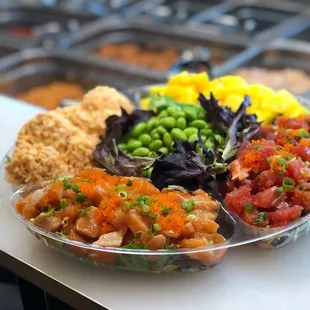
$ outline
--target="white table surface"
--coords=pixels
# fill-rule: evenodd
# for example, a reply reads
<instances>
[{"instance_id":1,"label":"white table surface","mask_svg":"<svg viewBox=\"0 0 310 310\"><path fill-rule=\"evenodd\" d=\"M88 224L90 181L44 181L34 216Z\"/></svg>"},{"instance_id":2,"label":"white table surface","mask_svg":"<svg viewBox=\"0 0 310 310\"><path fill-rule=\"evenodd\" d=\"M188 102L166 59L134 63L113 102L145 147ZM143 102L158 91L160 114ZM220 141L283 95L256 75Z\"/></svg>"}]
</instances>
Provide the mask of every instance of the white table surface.
<instances>
[{"instance_id":1,"label":"white table surface","mask_svg":"<svg viewBox=\"0 0 310 310\"><path fill-rule=\"evenodd\" d=\"M168 309L187 310L206 309L210 310L233 309L243 310L279 309L283 310L290 309L306 310L310 309L308 298L310 283L310 235L304 237L294 244L275 251L262 250L252 245L229 250L226 256L219 265L208 271L193 273L156 275L114 271L105 270L83 264L46 247L27 232L25 228L12 217L5 209L0 208L0 249L27 264L107 308L115 310L164 310ZM0 95L0 154L2 158L12 144L18 131L22 124L38 112L38 108L11 100Z\"/></svg>"}]
</instances>

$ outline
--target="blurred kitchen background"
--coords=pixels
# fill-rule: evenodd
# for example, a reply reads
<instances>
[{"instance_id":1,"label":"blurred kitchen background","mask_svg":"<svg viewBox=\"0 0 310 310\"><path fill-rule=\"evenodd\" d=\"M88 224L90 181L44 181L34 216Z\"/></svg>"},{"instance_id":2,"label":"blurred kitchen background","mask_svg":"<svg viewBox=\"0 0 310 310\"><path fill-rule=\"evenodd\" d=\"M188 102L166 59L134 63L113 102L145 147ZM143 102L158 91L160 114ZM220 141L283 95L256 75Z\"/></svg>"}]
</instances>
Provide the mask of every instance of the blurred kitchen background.
<instances>
[{"instance_id":1,"label":"blurred kitchen background","mask_svg":"<svg viewBox=\"0 0 310 310\"><path fill-rule=\"evenodd\" d=\"M200 72L207 71L211 78L225 74L239 74L252 84L261 82L276 89L286 88L295 94L302 95L310 98L310 0L190 0L99 0L95 1L79 0L34 0L28 1L0 0L0 92L27 102L52 109L79 101L83 96L84 92L99 84L106 84L121 90L126 90L147 84L164 82L169 76L185 69L192 72ZM54 309L61 304L51 296L21 279L17 279L8 270L0 269L0 310L21 309Z\"/></svg>"},{"instance_id":2,"label":"blurred kitchen background","mask_svg":"<svg viewBox=\"0 0 310 310\"><path fill-rule=\"evenodd\" d=\"M225 1L213 0L73 0L0 0L0 91L30 103L41 105L49 109L80 100L84 92L99 84L108 84L122 90L138 86L165 81L168 76L184 69L194 72L207 70L211 77L227 74L239 74L252 83L262 82L276 89L286 88L294 93L309 96L310 88L310 41L310 0L229 0Z\"/></svg>"}]
</instances>

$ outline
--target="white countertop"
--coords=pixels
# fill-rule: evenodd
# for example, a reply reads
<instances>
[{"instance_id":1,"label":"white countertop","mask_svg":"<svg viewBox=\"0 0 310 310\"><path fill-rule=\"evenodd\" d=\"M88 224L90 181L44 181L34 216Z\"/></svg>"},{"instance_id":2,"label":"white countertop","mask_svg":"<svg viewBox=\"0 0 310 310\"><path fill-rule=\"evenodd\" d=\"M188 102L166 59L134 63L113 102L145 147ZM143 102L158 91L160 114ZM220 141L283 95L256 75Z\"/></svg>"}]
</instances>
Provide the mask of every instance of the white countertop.
<instances>
[{"instance_id":1,"label":"white countertop","mask_svg":"<svg viewBox=\"0 0 310 310\"><path fill-rule=\"evenodd\" d=\"M229 250L226 256L219 265L208 271L193 273L156 275L114 271L105 270L83 264L50 249L30 235L24 227L3 208L0 208L0 249L5 252L76 291L109 309L118 310L166 310L175 308L179 310L195 310L202 309L215 310L228 309L249 310L274 309L289 310L293 309L304 310L310 309L308 298L310 283L310 235L304 237L297 242L282 249L273 251L263 250L251 245ZM0 154L1 158L13 143L17 133L22 124L38 112L38 108L11 100L0 95Z\"/></svg>"}]
</instances>

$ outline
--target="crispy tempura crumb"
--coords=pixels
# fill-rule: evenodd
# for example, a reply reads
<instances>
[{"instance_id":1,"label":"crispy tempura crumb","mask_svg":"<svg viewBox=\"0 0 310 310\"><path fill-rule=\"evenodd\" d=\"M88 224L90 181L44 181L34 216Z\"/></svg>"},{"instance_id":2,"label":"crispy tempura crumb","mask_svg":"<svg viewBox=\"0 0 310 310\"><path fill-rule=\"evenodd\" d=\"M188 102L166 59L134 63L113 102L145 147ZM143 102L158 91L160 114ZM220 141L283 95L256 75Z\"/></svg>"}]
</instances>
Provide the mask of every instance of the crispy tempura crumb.
<instances>
[{"instance_id":1,"label":"crispy tempura crumb","mask_svg":"<svg viewBox=\"0 0 310 310\"><path fill-rule=\"evenodd\" d=\"M99 86L87 93L80 105L65 108L39 114L23 126L18 135L16 143L16 147L11 158L6 167L8 181L12 183L19 184L34 183L42 180L55 178L60 175L73 174L92 165L92 153L96 145L99 141L99 136L105 132L105 119L111 115L121 113L121 107L130 112L133 108L129 100L114 89L109 87Z\"/></svg>"}]
</instances>

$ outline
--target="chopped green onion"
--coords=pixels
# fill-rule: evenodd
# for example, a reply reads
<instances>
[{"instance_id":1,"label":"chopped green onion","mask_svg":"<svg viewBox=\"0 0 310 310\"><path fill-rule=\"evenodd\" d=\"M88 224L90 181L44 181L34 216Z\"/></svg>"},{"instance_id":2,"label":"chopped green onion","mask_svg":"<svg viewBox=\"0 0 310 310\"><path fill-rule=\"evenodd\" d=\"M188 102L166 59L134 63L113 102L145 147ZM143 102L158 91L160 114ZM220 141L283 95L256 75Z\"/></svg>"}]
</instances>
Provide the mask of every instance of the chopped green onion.
<instances>
[{"instance_id":1,"label":"chopped green onion","mask_svg":"<svg viewBox=\"0 0 310 310\"><path fill-rule=\"evenodd\" d=\"M75 183L72 185L72 189L76 192L78 193L80 190L80 185L76 183Z\"/></svg>"},{"instance_id":2,"label":"chopped green onion","mask_svg":"<svg viewBox=\"0 0 310 310\"><path fill-rule=\"evenodd\" d=\"M197 216L193 213L189 213L187 216L187 218L193 220L197 218Z\"/></svg>"},{"instance_id":3,"label":"chopped green onion","mask_svg":"<svg viewBox=\"0 0 310 310\"><path fill-rule=\"evenodd\" d=\"M195 203L193 199L189 199L187 200L182 203L182 207L185 211L187 213L191 212L194 208L195 207Z\"/></svg>"},{"instance_id":4,"label":"chopped green onion","mask_svg":"<svg viewBox=\"0 0 310 310\"><path fill-rule=\"evenodd\" d=\"M162 227L161 228L160 224L156 223L153 225L154 230L158 232L159 231L161 231Z\"/></svg>"},{"instance_id":5,"label":"chopped green onion","mask_svg":"<svg viewBox=\"0 0 310 310\"><path fill-rule=\"evenodd\" d=\"M39 214L44 217L48 217L53 215L55 211L55 208L53 208L49 211L44 213Z\"/></svg>"},{"instance_id":6,"label":"chopped green onion","mask_svg":"<svg viewBox=\"0 0 310 310\"><path fill-rule=\"evenodd\" d=\"M278 160L279 165L286 168L288 167L288 163L287 162L284 158L280 157Z\"/></svg>"},{"instance_id":7,"label":"chopped green onion","mask_svg":"<svg viewBox=\"0 0 310 310\"><path fill-rule=\"evenodd\" d=\"M83 209L79 209L78 212L80 217L87 216L89 216L89 208L85 208Z\"/></svg>"},{"instance_id":8,"label":"chopped green onion","mask_svg":"<svg viewBox=\"0 0 310 310\"><path fill-rule=\"evenodd\" d=\"M285 178L283 181L282 185L283 189L288 190L290 190L294 188L295 186L295 181L291 178Z\"/></svg>"},{"instance_id":9,"label":"chopped green onion","mask_svg":"<svg viewBox=\"0 0 310 310\"><path fill-rule=\"evenodd\" d=\"M67 207L68 206L68 202L67 199L63 198L65 199L61 199L60 202L60 209L63 209Z\"/></svg>"},{"instance_id":10,"label":"chopped green onion","mask_svg":"<svg viewBox=\"0 0 310 310\"><path fill-rule=\"evenodd\" d=\"M87 195L82 193L78 193L76 200L76 201L81 203L85 201L87 199Z\"/></svg>"},{"instance_id":11,"label":"chopped green onion","mask_svg":"<svg viewBox=\"0 0 310 310\"><path fill-rule=\"evenodd\" d=\"M170 213L171 211L169 207L167 206L163 206L161 210L162 214L166 215Z\"/></svg>"},{"instance_id":12,"label":"chopped green onion","mask_svg":"<svg viewBox=\"0 0 310 310\"><path fill-rule=\"evenodd\" d=\"M136 239L139 239L141 236L141 232L137 232L135 236Z\"/></svg>"},{"instance_id":13,"label":"chopped green onion","mask_svg":"<svg viewBox=\"0 0 310 310\"><path fill-rule=\"evenodd\" d=\"M114 189L115 192L118 193L125 190L126 189L126 185L122 184L115 186Z\"/></svg>"},{"instance_id":14,"label":"chopped green onion","mask_svg":"<svg viewBox=\"0 0 310 310\"><path fill-rule=\"evenodd\" d=\"M265 217L267 213L265 212L259 212L257 217L254 222L254 223L259 224L261 224L265 219Z\"/></svg>"},{"instance_id":15,"label":"chopped green onion","mask_svg":"<svg viewBox=\"0 0 310 310\"><path fill-rule=\"evenodd\" d=\"M83 178L83 182L90 182L90 180L86 178Z\"/></svg>"},{"instance_id":16,"label":"chopped green onion","mask_svg":"<svg viewBox=\"0 0 310 310\"><path fill-rule=\"evenodd\" d=\"M309 166L310 164L310 162L308 161L306 161L304 162L306 166Z\"/></svg>"},{"instance_id":17,"label":"chopped green onion","mask_svg":"<svg viewBox=\"0 0 310 310\"><path fill-rule=\"evenodd\" d=\"M11 157L7 155L5 157L5 163L7 163L11 162Z\"/></svg>"},{"instance_id":18,"label":"chopped green onion","mask_svg":"<svg viewBox=\"0 0 310 310\"><path fill-rule=\"evenodd\" d=\"M308 132L303 128L301 128L300 130L299 128L299 133L298 137L300 138L304 138L309 136Z\"/></svg>"},{"instance_id":19,"label":"chopped green onion","mask_svg":"<svg viewBox=\"0 0 310 310\"><path fill-rule=\"evenodd\" d=\"M300 184L299 186L299 190L303 190L305 186L304 184Z\"/></svg>"},{"instance_id":20,"label":"chopped green onion","mask_svg":"<svg viewBox=\"0 0 310 310\"><path fill-rule=\"evenodd\" d=\"M148 205L142 205L141 207L141 211L144 213L148 213L150 209Z\"/></svg>"},{"instance_id":21,"label":"chopped green onion","mask_svg":"<svg viewBox=\"0 0 310 310\"><path fill-rule=\"evenodd\" d=\"M70 189L71 188L71 184L68 179L69 178L64 178L62 182L64 188L66 189Z\"/></svg>"},{"instance_id":22,"label":"chopped green onion","mask_svg":"<svg viewBox=\"0 0 310 310\"><path fill-rule=\"evenodd\" d=\"M128 179L127 184L127 186L132 186L133 183L131 179Z\"/></svg>"},{"instance_id":23,"label":"chopped green onion","mask_svg":"<svg viewBox=\"0 0 310 310\"><path fill-rule=\"evenodd\" d=\"M244 206L245 211L249 213L250 212L254 209L254 205L251 203L249 203Z\"/></svg>"},{"instance_id":24,"label":"chopped green onion","mask_svg":"<svg viewBox=\"0 0 310 310\"><path fill-rule=\"evenodd\" d=\"M213 240L209 240L208 243L209 247L210 246L214 245L214 241Z\"/></svg>"},{"instance_id":25,"label":"chopped green onion","mask_svg":"<svg viewBox=\"0 0 310 310\"><path fill-rule=\"evenodd\" d=\"M146 215L149 217L153 219L157 219L157 216L154 214L150 212L149 211Z\"/></svg>"},{"instance_id":26,"label":"chopped green onion","mask_svg":"<svg viewBox=\"0 0 310 310\"><path fill-rule=\"evenodd\" d=\"M126 212L124 208L124 205L122 203L120 206L122 213L126 214Z\"/></svg>"},{"instance_id":27,"label":"chopped green onion","mask_svg":"<svg viewBox=\"0 0 310 310\"><path fill-rule=\"evenodd\" d=\"M120 194L118 195L124 198L127 198L128 197L128 193L125 191L121 191L117 193Z\"/></svg>"},{"instance_id":28,"label":"chopped green onion","mask_svg":"<svg viewBox=\"0 0 310 310\"><path fill-rule=\"evenodd\" d=\"M283 193L284 190L283 187L279 187L278 186L277 191L279 194Z\"/></svg>"}]
</instances>

